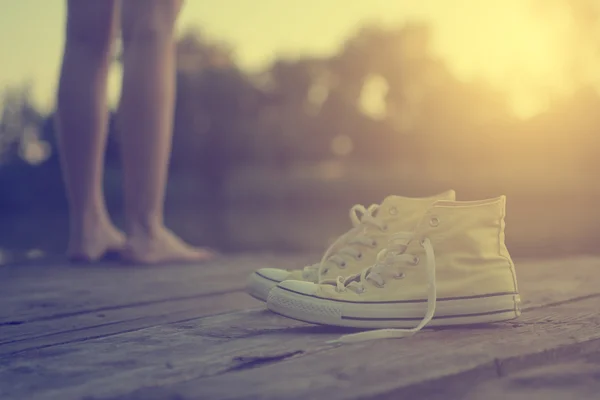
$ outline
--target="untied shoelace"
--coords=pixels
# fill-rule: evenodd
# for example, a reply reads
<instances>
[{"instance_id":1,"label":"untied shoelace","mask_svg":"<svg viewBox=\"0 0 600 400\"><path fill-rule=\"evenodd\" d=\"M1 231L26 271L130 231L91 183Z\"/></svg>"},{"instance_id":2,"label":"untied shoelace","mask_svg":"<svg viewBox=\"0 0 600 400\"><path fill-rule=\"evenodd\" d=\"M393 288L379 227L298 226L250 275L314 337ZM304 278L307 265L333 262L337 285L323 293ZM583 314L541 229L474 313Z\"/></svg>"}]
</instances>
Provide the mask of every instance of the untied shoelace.
<instances>
[{"instance_id":1,"label":"untied shoelace","mask_svg":"<svg viewBox=\"0 0 600 400\"><path fill-rule=\"evenodd\" d=\"M367 268L360 273L345 278L339 277L335 280L336 290L340 291L351 290L361 294L364 290L366 282L370 281L382 288L385 282L381 273L392 268L398 268L399 264L406 266L411 264L416 265L414 256L404 253L409 243L415 239L415 233L401 232L395 234L391 237L387 247L378 253L377 262L371 267ZM437 300L435 255L432 244L428 237L419 241L425 251L426 261L426 270L428 279L427 298L427 310L425 316L416 327L409 329L379 329L345 335L327 343L352 343L370 340L389 338L402 338L414 335L426 326L434 316ZM396 276L403 277L403 272L397 272Z\"/></svg>"},{"instance_id":2,"label":"untied shoelace","mask_svg":"<svg viewBox=\"0 0 600 400\"><path fill-rule=\"evenodd\" d=\"M320 262L312 265L306 266L303 271L303 278L309 280L316 275L315 281L321 282L323 273L327 271L332 263L343 269L346 265L346 261L344 255L356 258L361 254L360 249L355 245L369 246L373 247L375 243L371 237L366 232L366 227L370 225L382 231L387 227L382 220L375 218L375 214L380 205L372 204L368 208L356 203L351 209L349 213L353 228L336 239L328 248L325 252Z\"/></svg>"}]
</instances>

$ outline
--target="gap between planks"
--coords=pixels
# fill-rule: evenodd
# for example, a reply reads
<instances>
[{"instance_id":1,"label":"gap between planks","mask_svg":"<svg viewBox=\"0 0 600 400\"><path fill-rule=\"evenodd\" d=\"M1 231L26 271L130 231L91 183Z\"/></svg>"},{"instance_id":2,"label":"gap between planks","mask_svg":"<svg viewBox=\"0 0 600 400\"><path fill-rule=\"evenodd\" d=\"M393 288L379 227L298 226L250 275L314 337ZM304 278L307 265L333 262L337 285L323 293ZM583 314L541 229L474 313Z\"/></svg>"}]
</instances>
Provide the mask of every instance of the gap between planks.
<instances>
[{"instance_id":1,"label":"gap between planks","mask_svg":"<svg viewBox=\"0 0 600 400\"><path fill-rule=\"evenodd\" d=\"M107 312L85 314L68 320L68 329L62 321L50 320L22 326L15 326L10 338L0 343L0 356L6 356L27 350L36 349L88 340L142 329L158 325L185 321L218 314L241 310L256 306L261 303L251 298L244 292L239 291L230 293L202 296L197 298L166 302L128 309L121 308Z\"/></svg>"},{"instance_id":2,"label":"gap between planks","mask_svg":"<svg viewBox=\"0 0 600 400\"><path fill-rule=\"evenodd\" d=\"M493 326L429 331L408 339L381 341L329 348L315 343L314 335L308 335L304 346L288 337L266 337L262 349L255 347L238 354L236 359L264 352L273 358L272 348L287 342L285 352L302 351L297 356L277 362L239 371L230 369L223 373L162 386L165 392L183 399L243 399L247 398L284 399L327 398L333 400L419 398L423 395L444 394L445 386L435 382L447 377L447 383L465 384L461 374L469 373L480 378L497 378L499 374L505 376L533 366L571 357L578 353L599 351L600 317L597 312L597 299L589 299L559 306L529 311L519 320ZM336 335L322 334L324 340ZM192 374L186 370L188 379ZM112 396L119 399L127 397Z\"/></svg>"},{"instance_id":3,"label":"gap between planks","mask_svg":"<svg viewBox=\"0 0 600 400\"><path fill-rule=\"evenodd\" d=\"M291 322L266 311L247 311L204 318L183 323L157 326L137 331L69 345L23 352L0 363L0 389L0 398L74 399L89 396L111 399L148 398L149 394L163 393L165 398L196 399L287 399L324 398L345 400L380 398L394 399L430 388L441 388L453 382L452 377L476 376L480 379L496 377L567 356L575 352L596 351L600 337L600 317L597 312L597 299L589 299L527 312L518 321L459 329L429 330L407 339L377 341L340 346L324 344L346 331ZM6 385L11 382L19 382L17 386Z\"/></svg>"},{"instance_id":4,"label":"gap between planks","mask_svg":"<svg viewBox=\"0 0 600 400\"><path fill-rule=\"evenodd\" d=\"M240 287L247 276L232 268L222 268L214 273L239 287L230 292L210 293L220 287L214 287L209 279L200 280L197 290L202 294L176 297L171 294L170 298L159 300L148 300L100 308L80 310L70 314L54 314L21 324L0 326L0 354L10 354L28 349L44 347L80 341L127 332L161 324L170 323L255 307L264 307L262 303L241 292ZM518 263L518 277L525 310L596 296L599 292L596 282L600 281L600 258L580 257L558 260L530 260ZM137 291L146 300L153 287L152 270L146 270L143 275L145 283ZM170 276L168 281L169 293L177 289L179 278ZM247 258L247 265L254 266L266 263L262 258ZM199 271L184 269L182 273L189 279ZM129 284L130 280L121 281L112 279L107 282L112 285ZM158 275L155 280L163 279L164 269L154 270ZM183 280L184 292L189 290L189 280ZM239 261L229 261L229 265L240 265ZM569 274L564 273L565 264L569 269ZM106 270L108 276L116 271ZM94 276L102 271L92 270ZM90 280L80 276L86 284ZM136 273L127 270L126 274ZM151 289L143 288L149 284ZM117 292L126 291L124 287ZM71 286L77 288L77 283ZM288 262L295 262L292 258Z\"/></svg>"},{"instance_id":5,"label":"gap between planks","mask_svg":"<svg viewBox=\"0 0 600 400\"><path fill-rule=\"evenodd\" d=\"M306 263L308 256L242 255L238 256L223 256L216 261L200 265L185 266L131 267L124 267L118 264L103 264L84 266L62 265L55 266L39 265L0 267L0 336L4 336L1 329L3 324L9 326L49 319L102 311L116 308L162 302L174 299L190 298L207 294L239 290L243 289L247 277L250 272L261 267L270 266L284 268L300 267Z\"/></svg>"}]
</instances>

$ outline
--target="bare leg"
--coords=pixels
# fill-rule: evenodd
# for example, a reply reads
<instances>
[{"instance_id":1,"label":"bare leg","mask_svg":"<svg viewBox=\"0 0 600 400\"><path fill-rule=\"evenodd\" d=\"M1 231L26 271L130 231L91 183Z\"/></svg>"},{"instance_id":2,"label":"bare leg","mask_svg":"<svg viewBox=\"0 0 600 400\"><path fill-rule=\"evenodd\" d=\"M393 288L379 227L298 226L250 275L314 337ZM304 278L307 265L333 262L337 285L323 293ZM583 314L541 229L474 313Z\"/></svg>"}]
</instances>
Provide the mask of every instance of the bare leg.
<instances>
[{"instance_id":1,"label":"bare leg","mask_svg":"<svg viewBox=\"0 0 600 400\"><path fill-rule=\"evenodd\" d=\"M106 142L108 113L107 108L106 87L111 48L114 37L116 21L116 0L68 0L68 9L66 41L58 91L57 126L63 172L66 184L70 210L70 234L68 254L71 258L80 258L91 261L99 258L107 251L124 247L124 236L114 226L110 220L104 201L102 183L104 154Z\"/></svg>"},{"instance_id":2,"label":"bare leg","mask_svg":"<svg viewBox=\"0 0 600 400\"><path fill-rule=\"evenodd\" d=\"M123 63L123 84L119 118L121 127L123 156L126 229L128 240L125 256L133 261L147 263L174 261L200 261L212 258L213 254L207 250L194 248L186 244L164 226L163 211L167 174L172 142L175 90L175 43L174 34L175 24L182 4L181 0L125 0L122 5Z\"/></svg>"}]
</instances>

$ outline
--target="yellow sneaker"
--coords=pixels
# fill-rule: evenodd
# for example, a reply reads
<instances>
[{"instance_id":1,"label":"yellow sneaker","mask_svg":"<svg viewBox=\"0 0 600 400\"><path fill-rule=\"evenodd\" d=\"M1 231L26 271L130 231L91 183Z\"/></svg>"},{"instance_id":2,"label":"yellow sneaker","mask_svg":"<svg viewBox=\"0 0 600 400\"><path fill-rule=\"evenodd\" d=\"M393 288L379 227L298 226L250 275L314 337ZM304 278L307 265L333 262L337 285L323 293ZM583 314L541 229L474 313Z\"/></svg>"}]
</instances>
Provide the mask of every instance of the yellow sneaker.
<instances>
[{"instance_id":1,"label":"yellow sneaker","mask_svg":"<svg viewBox=\"0 0 600 400\"><path fill-rule=\"evenodd\" d=\"M338 238L325 253L320 262L292 271L275 268L263 268L256 271L249 276L247 283L247 292L252 296L263 301L267 301L269 291L280 282L287 280L297 280L316 283L326 279L334 278L340 275L346 275L358 273L374 263L378 252L382 250L391 234L398 231L413 230L424 214L437 200L454 200L456 196L454 191L450 190L431 197L421 198L412 198L397 196L389 196L379 205L372 205L367 208L361 205L355 205L349 210L353 228Z\"/></svg>"},{"instance_id":2,"label":"yellow sneaker","mask_svg":"<svg viewBox=\"0 0 600 400\"><path fill-rule=\"evenodd\" d=\"M342 336L340 342L410 336L426 326L443 326L488 323L513 319L520 315L520 302L514 265L505 244L505 196L494 199L469 202L437 201L426 213L414 232L399 232L391 237L385 250L380 252L374 265L357 274L324 281L320 284L288 280L280 283L269 293L267 305L270 310L287 317L313 323L340 326L383 329Z\"/></svg>"}]
</instances>

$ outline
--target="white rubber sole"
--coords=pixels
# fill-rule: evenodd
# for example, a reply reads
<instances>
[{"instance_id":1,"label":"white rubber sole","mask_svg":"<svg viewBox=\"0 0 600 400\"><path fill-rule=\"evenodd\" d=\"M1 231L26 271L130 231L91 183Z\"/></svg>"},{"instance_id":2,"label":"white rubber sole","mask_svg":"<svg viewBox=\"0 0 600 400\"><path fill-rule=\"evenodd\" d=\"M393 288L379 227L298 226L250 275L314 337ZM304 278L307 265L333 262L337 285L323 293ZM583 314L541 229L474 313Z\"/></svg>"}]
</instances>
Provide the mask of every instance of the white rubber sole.
<instances>
[{"instance_id":1,"label":"white rubber sole","mask_svg":"<svg viewBox=\"0 0 600 400\"><path fill-rule=\"evenodd\" d=\"M423 318L426 312L427 304L426 300L407 302L360 303L325 299L292 291L279 287L275 287L269 292L267 306L271 311L289 318L311 323L345 327L366 328L400 328L409 329L415 327ZM482 324L505 321L515 319L521 314L520 301L520 295L513 293L501 293L482 296L447 298L439 298L436 303L436 312L428 327Z\"/></svg>"},{"instance_id":2,"label":"white rubber sole","mask_svg":"<svg viewBox=\"0 0 600 400\"><path fill-rule=\"evenodd\" d=\"M268 278L254 271L249 277L247 283L246 290L248 294L260 301L267 302L268 297L270 290L274 288L280 282Z\"/></svg>"}]
</instances>

